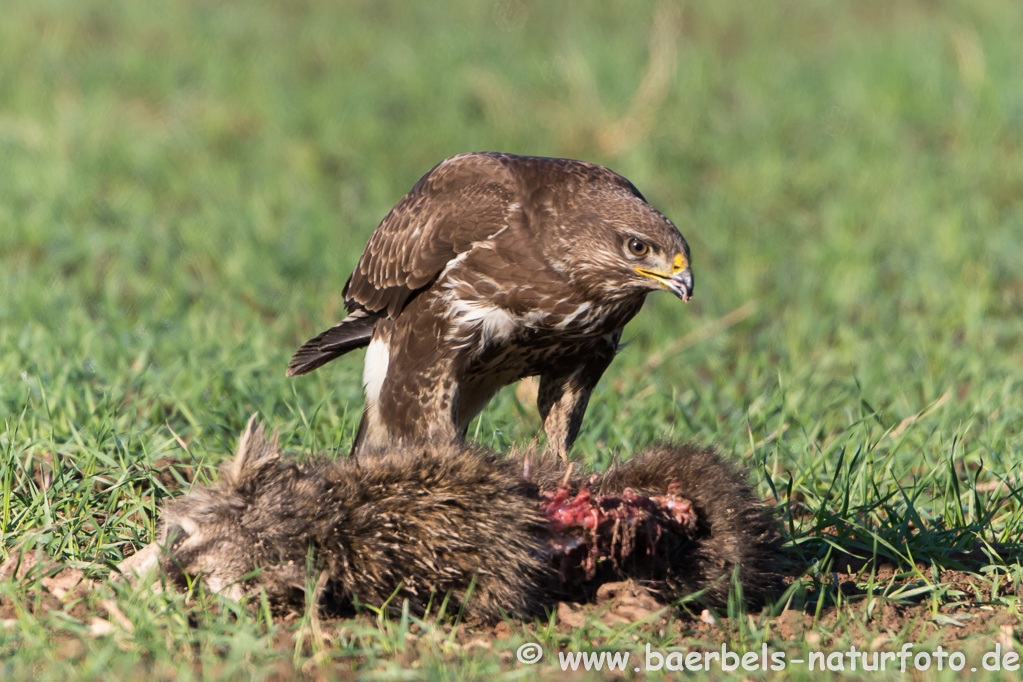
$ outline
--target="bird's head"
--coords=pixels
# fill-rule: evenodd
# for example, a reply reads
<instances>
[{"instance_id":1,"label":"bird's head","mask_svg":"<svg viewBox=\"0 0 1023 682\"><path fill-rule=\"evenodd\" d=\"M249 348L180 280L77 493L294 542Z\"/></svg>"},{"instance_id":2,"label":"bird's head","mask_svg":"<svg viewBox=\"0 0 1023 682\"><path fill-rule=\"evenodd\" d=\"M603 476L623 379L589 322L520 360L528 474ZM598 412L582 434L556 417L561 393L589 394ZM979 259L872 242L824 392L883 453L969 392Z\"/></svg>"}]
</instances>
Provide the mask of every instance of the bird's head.
<instances>
[{"instance_id":1,"label":"bird's head","mask_svg":"<svg viewBox=\"0 0 1023 682\"><path fill-rule=\"evenodd\" d=\"M685 302L689 301L693 293L694 281L690 263L688 245L678 232L671 226L677 239L670 239L665 243L653 238L631 234L621 236L623 257L628 265L640 278L630 277L630 282L637 287L645 287L652 290L665 289L676 295Z\"/></svg>"},{"instance_id":2,"label":"bird's head","mask_svg":"<svg viewBox=\"0 0 1023 682\"><path fill-rule=\"evenodd\" d=\"M667 290L687 302L692 296L694 283L688 244L674 224L649 204L635 186L624 177L604 167L577 161L530 158L533 172L523 193L529 200L523 203L530 223L542 232L546 263L581 288L594 300L636 301L652 291Z\"/></svg>"},{"instance_id":3,"label":"bird's head","mask_svg":"<svg viewBox=\"0 0 1023 682\"><path fill-rule=\"evenodd\" d=\"M644 202L632 200L626 211L593 216L584 239L578 240L573 248L576 267L575 278L598 296L613 298L631 298L659 290L667 290L688 303L693 294L694 281L691 266L689 246L677 229L669 220Z\"/></svg>"}]
</instances>

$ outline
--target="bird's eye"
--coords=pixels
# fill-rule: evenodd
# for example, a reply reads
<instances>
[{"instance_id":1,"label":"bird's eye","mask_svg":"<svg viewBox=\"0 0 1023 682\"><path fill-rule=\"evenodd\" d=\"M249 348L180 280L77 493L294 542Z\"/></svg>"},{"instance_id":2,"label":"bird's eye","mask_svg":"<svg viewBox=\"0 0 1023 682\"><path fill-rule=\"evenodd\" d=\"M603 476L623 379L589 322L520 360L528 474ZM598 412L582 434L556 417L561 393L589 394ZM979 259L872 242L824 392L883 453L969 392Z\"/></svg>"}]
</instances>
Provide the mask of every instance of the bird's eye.
<instances>
[{"instance_id":1,"label":"bird's eye","mask_svg":"<svg viewBox=\"0 0 1023 682\"><path fill-rule=\"evenodd\" d=\"M628 250L633 256L640 257L646 256L649 253L650 249L649 245L642 241L636 238L633 238L628 241L627 246Z\"/></svg>"}]
</instances>

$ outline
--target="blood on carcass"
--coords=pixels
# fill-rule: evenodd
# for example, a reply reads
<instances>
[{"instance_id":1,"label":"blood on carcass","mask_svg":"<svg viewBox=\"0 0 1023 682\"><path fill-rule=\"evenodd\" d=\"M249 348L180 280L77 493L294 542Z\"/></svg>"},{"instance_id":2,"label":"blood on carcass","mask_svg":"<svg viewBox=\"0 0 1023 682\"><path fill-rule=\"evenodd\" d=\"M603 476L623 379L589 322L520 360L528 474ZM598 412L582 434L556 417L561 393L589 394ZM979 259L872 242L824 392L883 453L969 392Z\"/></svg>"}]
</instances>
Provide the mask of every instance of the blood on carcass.
<instances>
[{"instance_id":1,"label":"blood on carcass","mask_svg":"<svg viewBox=\"0 0 1023 682\"><path fill-rule=\"evenodd\" d=\"M669 530L678 536L690 537L695 533L697 517L691 502L680 495L681 485L674 483L668 485L666 495L648 496L626 487L620 494L594 495L591 488L598 478L593 476L581 485L573 496L567 479L555 491L540 491L540 508L550 525L551 537L549 548L552 556L564 571L578 562L583 568L588 579L594 577L599 561L611 560L616 568L639 550L653 556L664 531Z\"/></svg>"}]
</instances>

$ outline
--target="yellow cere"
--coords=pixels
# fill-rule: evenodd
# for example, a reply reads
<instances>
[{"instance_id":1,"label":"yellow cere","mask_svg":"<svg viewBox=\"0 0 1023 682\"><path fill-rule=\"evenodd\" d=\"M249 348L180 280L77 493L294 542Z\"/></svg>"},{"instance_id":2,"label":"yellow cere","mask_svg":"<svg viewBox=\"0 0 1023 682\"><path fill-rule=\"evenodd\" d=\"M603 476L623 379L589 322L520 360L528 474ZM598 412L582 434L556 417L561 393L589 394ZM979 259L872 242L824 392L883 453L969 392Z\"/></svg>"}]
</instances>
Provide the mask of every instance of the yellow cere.
<instances>
[{"instance_id":1,"label":"yellow cere","mask_svg":"<svg viewBox=\"0 0 1023 682\"><path fill-rule=\"evenodd\" d=\"M672 275L660 273L636 267L635 270L643 275L654 279L670 290L672 288L663 281ZM688 262L684 255L680 253L674 257L672 264L672 274L676 274L684 269L688 266Z\"/></svg>"}]
</instances>

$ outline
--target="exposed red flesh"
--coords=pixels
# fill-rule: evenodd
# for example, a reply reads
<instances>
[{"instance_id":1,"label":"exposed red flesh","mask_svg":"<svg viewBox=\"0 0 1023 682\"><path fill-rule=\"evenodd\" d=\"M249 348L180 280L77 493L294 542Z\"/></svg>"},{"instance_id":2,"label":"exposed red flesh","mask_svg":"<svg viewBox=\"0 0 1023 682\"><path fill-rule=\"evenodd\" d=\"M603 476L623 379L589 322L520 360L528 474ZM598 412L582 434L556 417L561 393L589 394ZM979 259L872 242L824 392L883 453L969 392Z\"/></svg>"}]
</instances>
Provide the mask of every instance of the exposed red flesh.
<instances>
[{"instance_id":1,"label":"exposed red flesh","mask_svg":"<svg viewBox=\"0 0 1023 682\"><path fill-rule=\"evenodd\" d=\"M595 475L573 496L567 482L553 491L541 491L541 509L550 523L552 534L550 549L553 559L558 559L563 569L577 562L584 568L587 578L592 578L600 561L611 560L616 567L639 549L653 555L663 532L667 530L684 537L691 537L695 532L697 517L690 501L680 496L680 484L669 484L666 495L649 497L627 488L619 495L592 495L591 486L596 480Z\"/></svg>"}]
</instances>

